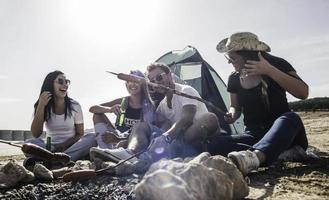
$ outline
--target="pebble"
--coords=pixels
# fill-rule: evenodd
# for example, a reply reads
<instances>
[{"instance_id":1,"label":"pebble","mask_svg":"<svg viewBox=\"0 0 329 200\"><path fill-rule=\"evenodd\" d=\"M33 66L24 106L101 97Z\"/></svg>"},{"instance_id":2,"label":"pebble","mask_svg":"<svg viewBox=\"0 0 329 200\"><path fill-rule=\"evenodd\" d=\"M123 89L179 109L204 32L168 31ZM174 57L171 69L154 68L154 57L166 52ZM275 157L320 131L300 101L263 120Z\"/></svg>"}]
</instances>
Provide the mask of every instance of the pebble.
<instances>
[{"instance_id":1,"label":"pebble","mask_svg":"<svg viewBox=\"0 0 329 200\"><path fill-rule=\"evenodd\" d=\"M135 185L140 181L140 177L133 176L127 177L119 177L121 178L101 176L96 178L92 181L87 181L82 183L70 184L72 183L64 184L60 182L40 183L31 184L23 185L18 188L6 191L0 191L0 199L43 199L75 199L79 200L90 199L107 199L112 200L116 199L120 200L123 199L136 200L135 195L133 190Z\"/></svg>"}]
</instances>

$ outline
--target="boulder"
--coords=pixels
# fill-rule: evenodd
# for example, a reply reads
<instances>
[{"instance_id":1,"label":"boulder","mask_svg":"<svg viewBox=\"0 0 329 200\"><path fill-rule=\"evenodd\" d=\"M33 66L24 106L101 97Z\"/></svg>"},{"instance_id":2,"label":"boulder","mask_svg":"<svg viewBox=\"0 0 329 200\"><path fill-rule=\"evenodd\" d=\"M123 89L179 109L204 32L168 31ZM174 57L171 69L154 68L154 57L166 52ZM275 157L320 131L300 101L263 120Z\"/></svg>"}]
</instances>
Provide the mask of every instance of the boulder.
<instances>
[{"instance_id":1,"label":"boulder","mask_svg":"<svg viewBox=\"0 0 329 200\"><path fill-rule=\"evenodd\" d=\"M222 172L226 174L233 183L234 187L233 188L233 198L236 199L240 199L246 197L249 193L249 189L248 185L243 176L236 166L230 160L225 157L219 155L215 156L210 156L210 154L208 153L202 153L189 162L190 163L201 164L209 168L212 168Z\"/></svg>"},{"instance_id":2,"label":"boulder","mask_svg":"<svg viewBox=\"0 0 329 200\"><path fill-rule=\"evenodd\" d=\"M205 199L209 200L222 199L233 199L233 184L230 180L227 175L220 171L216 170L212 168L208 168L200 164L194 163L186 163L178 162L171 160L160 160L152 165L146 175L146 177L157 176L157 173L160 169L161 171L165 170L174 176L178 179L181 179L185 182L184 187L188 187L184 190L190 191L193 197L197 199ZM140 187L154 187L155 183L142 181ZM162 180L167 180L163 176L166 174L162 173ZM144 184L151 184L148 186L142 184ZM165 184L171 184L170 182ZM181 185L178 186L181 187ZM138 190L138 188L135 189Z\"/></svg>"},{"instance_id":3,"label":"boulder","mask_svg":"<svg viewBox=\"0 0 329 200\"><path fill-rule=\"evenodd\" d=\"M18 164L15 160L9 160L9 162L4 165L0 170L0 189L5 188L9 188L15 186L18 182L22 182L23 181L28 182L34 180L34 175L22 166Z\"/></svg>"},{"instance_id":4,"label":"boulder","mask_svg":"<svg viewBox=\"0 0 329 200\"><path fill-rule=\"evenodd\" d=\"M204 161L209 159L209 157L211 157L210 153L206 152L204 152L200 154L187 162L192 163L202 164Z\"/></svg>"},{"instance_id":5,"label":"boulder","mask_svg":"<svg viewBox=\"0 0 329 200\"><path fill-rule=\"evenodd\" d=\"M95 170L96 168L95 163L94 165L91 161L87 160L79 160L77 161L76 161L74 166L72 167L72 171L80 170L93 169Z\"/></svg>"},{"instance_id":6,"label":"boulder","mask_svg":"<svg viewBox=\"0 0 329 200\"><path fill-rule=\"evenodd\" d=\"M37 179L44 180L48 181L53 180L54 177L52 171L51 171L48 169L43 165L39 163L37 163L34 167L33 171L34 175Z\"/></svg>"},{"instance_id":7,"label":"boulder","mask_svg":"<svg viewBox=\"0 0 329 200\"><path fill-rule=\"evenodd\" d=\"M144 200L155 200L153 199L162 200L196 200L198 199L192 195L194 194L190 191L188 186L184 180L168 171L160 169L153 172L154 173L149 173L145 175L141 182L136 185L135 190L136 199L139 200L143 199Z\"/></svg>"}]
</instances>

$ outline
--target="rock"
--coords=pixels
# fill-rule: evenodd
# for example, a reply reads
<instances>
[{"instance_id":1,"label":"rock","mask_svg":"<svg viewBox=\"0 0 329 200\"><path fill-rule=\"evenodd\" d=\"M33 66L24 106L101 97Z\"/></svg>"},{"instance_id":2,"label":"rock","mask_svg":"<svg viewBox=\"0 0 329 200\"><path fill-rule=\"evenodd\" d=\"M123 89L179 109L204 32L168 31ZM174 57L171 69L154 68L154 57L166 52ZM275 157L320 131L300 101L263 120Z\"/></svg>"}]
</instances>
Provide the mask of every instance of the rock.
<instances>
[{"instance_id":1,"label":"rock","mask_svg":"<svg viewBox=\"0 0 329 200\"><path fill-rule=\"evenodd\" d=\"M202 153L189 162L190 163L198 163L203 165L209 168L212 168L222 172L226 174L233 183L234 187L233 188L233 198L236 199L240 199L246 197L249 193L249 189L248 185L240 171L237 168L230 160L225 157L219 155L215 156L210 156L210 154L208 153Z\"/></svg>"},{"instance_id":2,"label":"rock","mask_svg":"<svg viewBox=\"0 0 329 200\"><path fill-rule=\"evenodd\" d=\"M162 159L152 164L149 169L146 173L146 175L160 169L164 169L170 171L174 174L176 174L176 170L184 170L185 166L186 165L182 162L173 161L173 160Z\"/></svg>"},{"instance_id":3,"label":"rock","mask_svg":"<svg viewBox=\"0 0 329 200\"><path fill-rule=\"evenodd\" d=\"M18 182L19 182L19 180L13 179L11 178L13 177L9 176L1 171L0 172L0 189L7 188L9 188L13 186Z\"/></svg>"},{"instance_id":4,"label":"rock","mask_svg":"<svg viewBox=\"0 0 329 200\"><path fill-rule=\"evenodd\" d=\"M43 180L53 180L53 175L52 171L51 171L41 164L39 163L37 163L34 167L33 172L36 178Z\"/></svg>"},{"instance_id":5,"label":"rock","mask_svg":"<svg viewBox=\"0 0 329 200\"><path fill-rule=\"evenodd\" d=\"M17 163L13 160L10 160L8 163L3 166L0 170L0 188L7 188L11 187L15 185L19 182L23 180L25 177L29 179L29 180L32 179L30 175L26 169L22 166Z\"/></svg>"},{"instance_id":6,"label":"rock","mask_svg":"<svg viewBox=\"0 0 329 200\"><path fill-rule=\"evenodd\" d=\"M194 163L201 164L206 160L210 158L208 157L211 157L210 153L206 152L204 152L200 154L191 160L190 159L189 163Z\"/></svg>"},{"instance_id":7,"label":"rock","mask_svg":"<svg viewBox=\"0 0 329 200\"><path fill-rule=\"evenodd\" d=\"M94 158L96 159L92 159L94 160L92 161L96 168L96 170L102 169L103 167L102 166L104 162L103 160L99 158Z\"/></svg>"},{"instance_id":8,"label":"rock","mask_svg":"<svg viewBox=\"0 0 329 200\"><path fill-rule=\"evenodd\" d=\"M72 168L73 171L79 170L90 169L94 169L95 171L96 167L91 161L87 160L79 160L77 161L76 161L74 166Z\"/></svg>"},{"instance_id":9,"label":"rock","mask_svg":"<svg viewBox=\"0 0 329 200\"><path fill-rule=\"evenodd\" d=\"M35 178L34 174L30 171L26 170L27 171L27 175L21 180L21 182L28 183L29 183L35 180Z\"/></svg>"},{"instance_id":10,"label":"rock","mask_svg":"<svg viewBox=\"0 0 329 200\"><path fill-rule=\"evenodd\" d=\"M67 173L72 172L72 169L71 169L67 167L62 167L64 168L54 169L56 170L51 170L53 174L54 179L55 178L58 178L63 176Z\"/></svg>"},{"instance_id":11,"label":"rock","mask_svg":"<svg viewBox=\"0 0 329 200\"><path fill-rule=\"evenodd\" d=\"M136 185L135 190L136 199L139 200L143 199L144 200L155 200L153 199L162 200L168 200L166 199L175 200L197 200L197 198L193 196L192 192L187 188L189 188L185 181L179 177L165 170L159 169L152 173L148 173L148 175L145 175L143 179L140 183Z\"/></svg>"},{"instance_id":12,"label":"rock","mask_svg":"<svg viewBox=\"0 0 329 200\"><path fill-rule=\"evenodd\" d=\"M208 168L200 164L194 163L187 163L177 162L170 160L160 160L152 165L146 175L147 176L154 174L159 170L165 170L184 180L188 188L187 190L191 191L193 195L196 199L205 199L209 200L216 199L232 199L233 195L233 184L227 175L220 171L210 168ZM155 183L150 184L150 188L152 184L154 186Z\"/></svg>"},{"instance_id":13,"label":"rock","mask_svg":"<svg viewBox=\"0 0 329 200\"><path fill-rule=\"evenodd\" d=\"M210 168L204 166L199 164L187 164L187 169L177 174L184 179L188 184L192 191L194 192L198 199L206 199L210 200L223 199L232 199L233 195L233 184L226 174L220 171Z\"/></svg>"}]
</instances>

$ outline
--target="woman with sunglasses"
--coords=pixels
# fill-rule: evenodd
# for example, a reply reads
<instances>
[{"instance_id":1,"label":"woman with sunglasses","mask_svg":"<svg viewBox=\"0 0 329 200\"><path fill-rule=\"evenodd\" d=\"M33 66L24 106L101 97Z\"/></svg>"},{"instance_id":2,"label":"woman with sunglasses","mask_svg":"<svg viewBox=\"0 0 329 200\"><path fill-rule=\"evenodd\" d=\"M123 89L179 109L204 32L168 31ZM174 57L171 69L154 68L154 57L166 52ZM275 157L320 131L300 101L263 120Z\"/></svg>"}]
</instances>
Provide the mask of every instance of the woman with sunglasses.
<instances>
[{"instance_id":1,"label":"woman with sunglasses","mask_svg":"<svg viewBox=\"0 0 329 200\"><path fill-rule=\"evenodd\" d=\"M126 88L129 94L129 96L124 97L116 99L112 101L97 105L92 106L89 111L94 114L93 117L94 126L96 134L96 138L99 148L106 149L110 149L118 147L125 147L127 144L127 139L130 133L132 126L136 123L142 121L149 123L151 123L156 119L154 114L155 108L149 94L147 85L143 85L133 82L126 82ZM106 113L114 113L116 116L116 121L117 122L113 123L107 118ZM129 74L145 78L144 74L138 70L132 70ZM97 151L97 148L92 148L91 155L93 151Z\"/></svg>"},{"instance_id":2,"label":"woman with sunglasses","mask_svg":"<svg viewBox=\"0 0 329 200\"><path fill-rule=\"evenodd\" d=\"M217 46L217 50L224 55L233 66L235 71L229 77L227 90L230 94L231 102L231 106L229 110L229 117L225 117L228 123L234 123L243 113L245 126L245 132L239 135L221 136L212 139L209 149L213 154L227 155L237 166L243 174L246 174L262 165L266 165L270 164L278 158L281 153L285 151L284 155L298 158L305 158L305 151L308 146L308 142L303 124L299 116L290 110L287 102L286 93L287 92L299 99L306 99L308 95L308 86L297 74L295 70L286 60L269 54L270 48L267 44L259 40L255 34L248 32L240 32L233 34L229 37L222 40Z\"/></svg>"},{"instance_id":3,"label":"woman with sunglasses","mask_svg":"<svg viewBox=\"0 0 329 200\"><path fill-rule=\"evenodd\" d=\"M46 149L46 144L40 137L43 132L43 128L45 124L47 138L50 137L51 143L50 150L54 152L63 152L70 156L71 160L75 161L84 158L89 155L89 149L95 145L96 147L95 134L84 134L84 125L82 109L79 103L68 96L68 89L70 82L66 77L62 71L53 71L47 75L43 82L41 89L39 98L34 105L34 116L31 127L31 131L34 138L25 142L35 144ZM29 162L26 159L26 164Z\"/></svg>"}]
</instances>

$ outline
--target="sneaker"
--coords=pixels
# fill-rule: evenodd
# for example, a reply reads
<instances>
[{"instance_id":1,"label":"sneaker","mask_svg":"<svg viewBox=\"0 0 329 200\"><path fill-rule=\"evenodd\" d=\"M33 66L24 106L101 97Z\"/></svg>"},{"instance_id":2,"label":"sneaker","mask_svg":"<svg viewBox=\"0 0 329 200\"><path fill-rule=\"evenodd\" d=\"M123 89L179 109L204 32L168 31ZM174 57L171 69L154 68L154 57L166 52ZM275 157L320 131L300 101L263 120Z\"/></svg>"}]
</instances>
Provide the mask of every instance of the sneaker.
<instances>
[{"instance_id":1,"label":"sneaker","mask_svg":"<svg viewBox=\"0 0 329 200\"><path fill-rule=\"evenodd\" d=\"M117 163L128 158L132 156L133 154L130 150L122 148L114 149L101 149L96 147L92 147L90 150L90 158L92 161L98 158L104 161L111 161ZM131 159L130 158L129 162L133 163L139 160L135 157Z\"/></svg>"},{"instance_id":2,"label":"sneaker","mask_svg":"<svg viewBox=\"0 0 329 200\"><path fill-rule=\"evenodd\" d=\"M233 164L234 163L244 176L251 172L251 171L255 170L259 167L260 163L260 162L257 156L254 152L248 150L246 151L241 151L237 152L235 151L228 154L228 158L232 160Z\"/></svg>"},{"instance_id":3,"label":"sneaker","mask_svg":"<svg viewBox=\"0 0 329 200\"><path fill-rule=\"evenodd\" d=\"M293 146L292 148L288 149L280 154L278 158L279 161L294 162L306 160L308 156L307 155L306 151L300 146L296 145L298 146Z\"/></svg>"}]
</instances>

